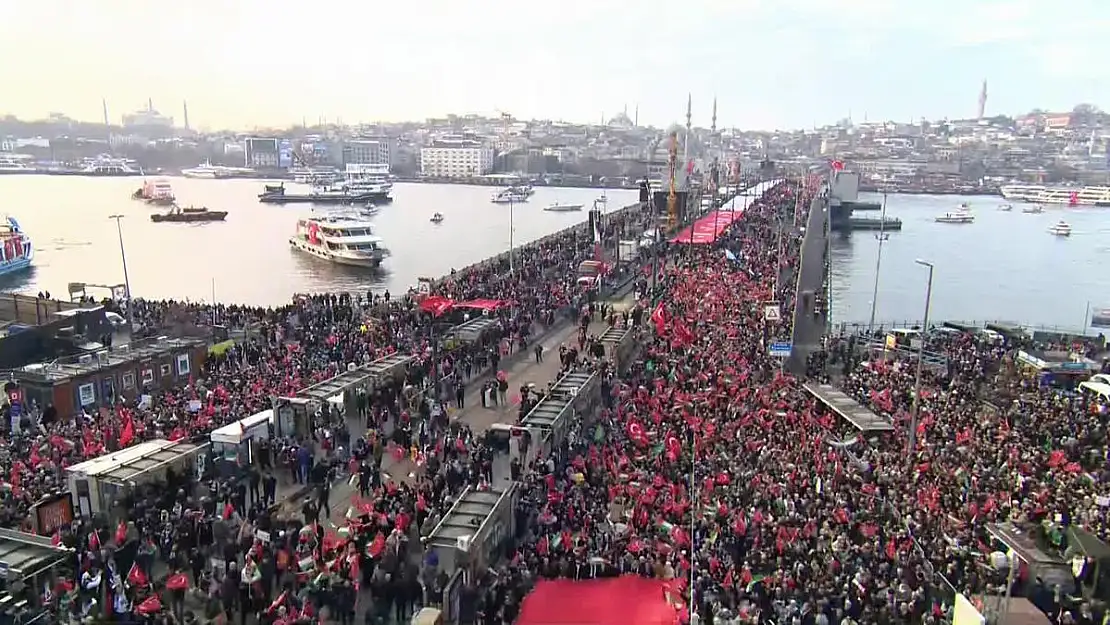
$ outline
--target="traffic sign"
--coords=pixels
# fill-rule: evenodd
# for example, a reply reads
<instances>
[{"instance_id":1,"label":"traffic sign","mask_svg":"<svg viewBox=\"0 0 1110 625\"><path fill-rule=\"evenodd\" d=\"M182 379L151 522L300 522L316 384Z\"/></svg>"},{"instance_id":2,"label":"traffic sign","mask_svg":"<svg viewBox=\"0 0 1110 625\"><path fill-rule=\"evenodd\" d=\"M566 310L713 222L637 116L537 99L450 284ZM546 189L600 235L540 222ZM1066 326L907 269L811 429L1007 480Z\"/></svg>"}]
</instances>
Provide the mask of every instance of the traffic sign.
<instances>
[{"instance_id":1,"label":"traffic sign","mask_svg":"<svg viewBox=\"0 0 1110 625\"><path fill-rule=\"evenodd\" d=\"M764 320L768 322L777 322L781 320L781 311L778 303L775 302L764 304L763 312Z\"/></svg>"},{"instance_id":2,"label":"traffic sign","mask_svg":"<svg viewBox=\"0 0 1110 625\"><path fill-rule=\"evenodd\" d=\"M769 355L776 357L781 357L785 358L790 356L792 352L792 342L772 342L769 347Z\"/></svg>"}]
</instances>

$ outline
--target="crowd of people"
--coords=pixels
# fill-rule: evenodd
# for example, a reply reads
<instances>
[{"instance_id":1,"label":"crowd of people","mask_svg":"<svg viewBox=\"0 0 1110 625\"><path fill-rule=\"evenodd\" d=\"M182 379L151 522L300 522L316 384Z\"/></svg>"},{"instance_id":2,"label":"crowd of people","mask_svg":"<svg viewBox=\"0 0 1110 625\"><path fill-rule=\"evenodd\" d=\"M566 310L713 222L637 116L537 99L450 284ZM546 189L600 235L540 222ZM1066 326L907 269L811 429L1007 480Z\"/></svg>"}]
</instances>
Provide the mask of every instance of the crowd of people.
<instances>
[{"instance_id":1,"label":"crowd of people","mask_svg":"<svg viewBox=\"0 0 1110 625\"><path fill-rule=\"evenodd\" d=\"M313 564L311 580L296 566L315 552L317 559L360 553L366 565L365 587L374 590L373 613L392 605L402 614L417 603L406 558L381 555L408 553L405 547L463 485L488 479L480 440L464 424L448 423L439 401L412 401L402 390L427 390L427 397L445 399L453 389L494 370L505 353L530 348L534 336L565 319L576 319L587 295L575 287L579 263L595 255L595 236L578 228L516 250L511 271L506 256L450 274L422 294L335 294L300 296L285 308L260 308L135 300L130 314L138 328L218 325L247 332L245 340L211 355L206 366L186 387L163 392L151 389L149 403L140 405L117 398L76 415L61 415L51 406L30 405L0 445L0 466L8 477L0 499L3 524L29 529L28 509L46 495L66 491L64 467L150 439L202 437L213 429L270 407L272 396L282 396L397 351L415 357L402 379L359 396L358 428L324 408L304 436L268 442L261 461L231 481L209 480L205 492L186 475L171 475L171 488L138 492L126 502L128 514L119 528L102 517L80 520L55 532L54 542L72 546L78 555L74 575L43 591L57 611L75 619L140 618L153 622L181 622L195 617L187 599L212 598L201 612L207 617L238 615L244 623L258 614L262 622L301 622L327 606L338 621L355 613L354 595L340 588L361 584L356 557L341 568L325 567L334 582L307 596L320 567ZM416 484L385 480L378 470L387 449L407 455L408 445L388 444L385 422L405 424L389 430L433 443L418 459L426 469ZM348 505L329 501L327 492L336 474L358 481L361 498L347 516L365 521L362 532L344 528L342 540L321 516L321 508ZM318 494L295 519L276 516L272 508L275 481L314 481ZM443 336L451 326L479 316L496 322L476 339L450 342ZM634 210L608 215L605 237L643 228L644 215ZM429 312L418 295L442 296L456 302L482 300L482 307Z\"/></svg>"},{"instance_id":2,"label":"crowd of people","mask_svg":"<svg viewBox=\"0 0 1110 625\"><path fill-rule=\"evenodd\" d=\"M667 598L679 622L830 624L940 623L952 618L955 594L1001 597L1009 584L1057 623L1096 624L1103 616L1092 558L1061 579L1013 560L1013 574L998 565L1005 551L988 529L1003 520L1033 528L1047 549L1090 556L1075 530L1108 539L1106 400L1060 390L1023 373L1014 354L1029 342L961 331L921 335L947 362L924 367L914 422L916 363L899 355L862 353L856 341L835 341L810 361L808 376L830 380L894 425L893 432L865 436L815 399L767 348L772 340L790 333L790 320L767 321L762 306L772 300L793 311L793 288L776 277L798 262L803 231L789 226L818 189L784 182L771 189L711 245L677 245L656 268L659 300L641 302L652 313L610 317L631 327L642 347L638 359L618 371L610 353L582 346L559 353L563 371L590 370L603 378L599 410L575 416L559 446L513 467L523 486L515 533L500 546L503 560L472 574L457 596L460 624L548 623L579 608L572 597L538 607L530 593L547 579L587 580L631 575L666 580ZM327 489L293 518L275 514L251 487L216 484L199 499L182 483L135 500L132 514L115 528L86 518L58 537L81 554L76 575L49 590L52 603L77 623L114 605L117 616L163 622L400 623L422 605L440 605L447 574L420 545L463 487L487 488L496 450L464 424L444 417L454 393L433 391L434 401L421 403L419 473L410 480L384 479L378 469L389 450L405 454L409 443L389 445L381 424L406 411L399 392L389 388L365 398L367 432L348 433L349 462L336 464L358 487L340 524L320 519ZM587 325L592 313L573 288L576 263L592 253L592 239L580 235L546 243L517 257L515 279L499 264L452 277L434 292L458 301L501 298L516 305L499 313L500 333L476 350L433 350L438 321L406 297L308 296L281 310L211 309L181 303L138 303L136 316L153 324L177 318L253 326L255 337L214 362L192 386L160 397L148 410L112 407L76 420L38 415L38 424L0 446L0 462L19 467L5 506L11 523L20 519L19 503L51 488L59 467L93 449L118 448L125 419L137 438L197 431L268 406L269 393L286 393L396 350L420 357L406 385L428 386L427 379L467 379L495 362L504 338L531 351L528 334L564 315ZM205 409L190 415L183 404L204 396ZM489 397L504 404L504 389L494 380ZM520 415L538 400L522 390ZM149 583L161 569L165 584ZM780 246L766 245L784 231Z\"/></svg>"}]
</instances>

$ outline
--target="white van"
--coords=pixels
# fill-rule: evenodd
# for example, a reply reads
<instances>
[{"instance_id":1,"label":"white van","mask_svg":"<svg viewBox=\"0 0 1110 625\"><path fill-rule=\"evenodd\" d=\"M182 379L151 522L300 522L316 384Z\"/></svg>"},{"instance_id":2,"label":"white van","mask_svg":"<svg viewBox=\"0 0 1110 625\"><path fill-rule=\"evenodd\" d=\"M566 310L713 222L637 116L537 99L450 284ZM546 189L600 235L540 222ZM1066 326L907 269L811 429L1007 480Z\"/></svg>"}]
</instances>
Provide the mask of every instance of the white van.
<instances>
[{"instance_id":1,"label":"white van","mask_svg":"<svg viewBox=\"0 0 1110 625\"><path fill-rule=\"evenodd\" d=\"M1110 403L1110 384L1099 382L1086 381L1079 384L1080 392L1088 396L1097 396L1102 402Z\"/></svg>"}]
</instances>

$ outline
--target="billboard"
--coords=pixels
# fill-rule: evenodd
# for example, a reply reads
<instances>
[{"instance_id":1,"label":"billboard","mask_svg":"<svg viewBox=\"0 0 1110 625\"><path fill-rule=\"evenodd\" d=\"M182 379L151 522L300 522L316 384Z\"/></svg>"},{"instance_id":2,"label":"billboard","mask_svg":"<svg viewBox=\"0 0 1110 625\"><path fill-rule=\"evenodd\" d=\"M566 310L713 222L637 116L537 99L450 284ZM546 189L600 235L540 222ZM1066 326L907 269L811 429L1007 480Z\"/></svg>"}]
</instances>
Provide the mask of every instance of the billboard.
<instances>
[{"instance_id":1,"label":"billboard","mask_svg":"<svg viewBox=\"0 0 1110 625\"><path fill-rule=\"evenodd\" d=\"M293 165L293 149L292 142L288 139L282 139L279 144L278 155L278 168L291 168Z\"/></svg>"}]
</instances>

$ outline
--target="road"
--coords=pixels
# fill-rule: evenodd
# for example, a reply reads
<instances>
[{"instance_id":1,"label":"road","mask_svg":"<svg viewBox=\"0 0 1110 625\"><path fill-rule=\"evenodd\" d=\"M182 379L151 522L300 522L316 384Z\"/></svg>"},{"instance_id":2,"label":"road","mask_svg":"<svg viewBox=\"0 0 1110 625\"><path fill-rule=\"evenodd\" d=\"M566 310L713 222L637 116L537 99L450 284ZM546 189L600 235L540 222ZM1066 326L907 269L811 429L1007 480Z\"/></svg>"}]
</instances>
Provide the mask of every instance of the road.
<instances>
[{"instance_id":1,"label":"road","mask_svg":"<svg viewBox=\"0 0 1110 625\"><path fill-rule=\"evenodd\" d=\"M804 374L808 356L819 349L826 329L826 320L824 315L815 316L812 312L814 298L822 294L825 277L825 256L828 245L826 223L828 213L824 208L824 200L815 199L811 204L796 275L797 279L796 307L794 312L793 351L787 362L788 369L795 374ZM807 291L812 293L807 306L801 294Z\"/></svg>"}]
</instances>

